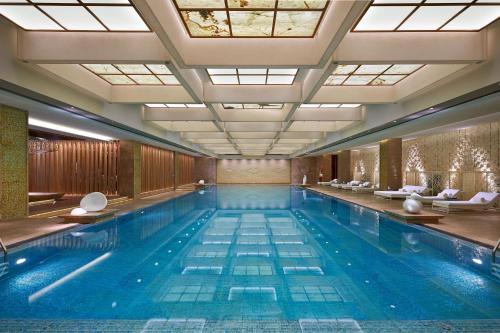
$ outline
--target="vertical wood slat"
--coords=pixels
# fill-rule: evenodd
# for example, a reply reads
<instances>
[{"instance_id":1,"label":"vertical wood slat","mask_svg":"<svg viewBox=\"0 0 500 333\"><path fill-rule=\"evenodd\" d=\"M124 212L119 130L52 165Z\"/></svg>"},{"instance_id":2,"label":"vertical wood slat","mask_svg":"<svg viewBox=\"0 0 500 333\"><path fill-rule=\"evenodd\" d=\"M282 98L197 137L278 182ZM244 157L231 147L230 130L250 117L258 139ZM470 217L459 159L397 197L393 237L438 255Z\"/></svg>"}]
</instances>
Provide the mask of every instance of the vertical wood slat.
<instances>
[{"instance_id":1,"label":"vertical wood slat","mask_svg":"<svg viewBox=\"0 0 500 333\"><path fill-rule=\"evenodd\" d=\"M141 192L143 193L158 190L173 188L174 184L170 166L174 158L174 153L171 151L146 145L141 145Z\"/></svg>"},{"instance_id":2,"label":"vertical wood slat","mask_svg":"<svg viewBox=\"0 0 500 333\"><path fill-rule=\"evenodd\" d=\"M107 195L117 195L117 172L116 163L118 142L105 142L74 140L58 140L49 142L50 149L57 146L58 150L37 154L29 154L29 189L33 192L63 192L69 195L79 195L86 194L92 191L100 191ZM30 148L34 148L38 143L34 141L29 141Z\"/></svg>"},{"instance_id":3,"label":"vertical wood slat","mask_svg":"<svg viewBox=\"0 0 500 333\"><path fill-rule=\"evenodd\" d=\"M176 187L184 185L192 184L194 181L194 158L195 157L180 153L176 153L175 164L175 173Z\"/></svg>"}]
</instances>

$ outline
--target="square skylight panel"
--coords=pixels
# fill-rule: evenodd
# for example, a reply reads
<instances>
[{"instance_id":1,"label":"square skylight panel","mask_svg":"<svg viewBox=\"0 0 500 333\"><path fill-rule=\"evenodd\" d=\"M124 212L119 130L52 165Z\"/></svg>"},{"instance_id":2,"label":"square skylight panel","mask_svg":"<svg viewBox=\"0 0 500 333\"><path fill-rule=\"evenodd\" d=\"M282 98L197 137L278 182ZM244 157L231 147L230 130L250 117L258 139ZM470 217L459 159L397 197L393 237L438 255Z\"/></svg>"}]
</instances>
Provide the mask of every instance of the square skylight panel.
<instances>
[{"instance_id":1,"label":"square skylight panel","mask_svg":"<svg viewBox=\"0 0 500 333\"><path fill-rule=\"evenodd\" d=\"M281 109L283 108L283 104L278 103L262 104L252 104L246 103L242 104L234 103L224 103L222 105L224 109Z\"/></svg>"},{"instance_id":2,"label":"square skylight panel","mask_svg":"<svg viewBox=\"0 0 500 333\"><path fill-rule=\"evenodd\" d=\"M56 30L79 31L151 31L132 4L127 0L41 0L23 1L13 0L13 1L0 1L0 14L20 27L26 30Z\"/></svg>"},{"instance_id":3,"label":"square skylight panel","mask_svg":"<svg viewBox=\"0 0 500 333\"><path fill-rule=\"evenodd\" d=\"M298 68L280 69L252 68L223 68L219 69L215 68L208 68L207 72L213 84L248 85L290 85L294 82L296 73L298 72Z\"/></svg>"},{"instance_id":4,"label":"square skylight panel","mask_svg":"<svg viewBox=\"0 0 500 333\"><path fill-rule=\"evenodd\" d=\"M498 19L500 16L500 2L493 0L430 0L422 1L400 0L375 0L368 8L353 29L353 31L479 31Z\"/></svg>"},{"instance_id":5,"label":"square skylight panel","mask_svg":"<svg viewBox=\"0 0 500 333\"><path fill-rule=\"evenodd\" d=\"M420 64L369 64L365 65L338 65L331 75L327 79L324 84L326 86L351 85L374 85L378 86L383 85L393 85L405 78L424 66ZM343 73L346 75L339 75L336 73Z\"/></svg>"},{"instance_id":6,"label":"square skylight panel","mask_svg":"<svg viewBox=\"0 0 500 333\"><path fill-rule=\"evenodd\" d=\"M248 0L244 1L238 0L174 0L176 7L190 37L260 37L264 38L275 37L313 37L319 25L328 4L327 0L281 0L277 1L267 0Z\"/></svg>"},{"instance_id":7,"label":"square skylight panel","mask_svg":"<svg viewBox=\"0 0 500 333\"><path fill-rule=\"evenodd\" d=\"M162 64L82 64L82 66L96 75L105 80L109 83L118 85L125 84L154 85L179 85L180 83L167 67ZM156 74L158 73L171 73L169 74ZM97 0L88 0L92 2Z\"/></svg>"}]
</instances>

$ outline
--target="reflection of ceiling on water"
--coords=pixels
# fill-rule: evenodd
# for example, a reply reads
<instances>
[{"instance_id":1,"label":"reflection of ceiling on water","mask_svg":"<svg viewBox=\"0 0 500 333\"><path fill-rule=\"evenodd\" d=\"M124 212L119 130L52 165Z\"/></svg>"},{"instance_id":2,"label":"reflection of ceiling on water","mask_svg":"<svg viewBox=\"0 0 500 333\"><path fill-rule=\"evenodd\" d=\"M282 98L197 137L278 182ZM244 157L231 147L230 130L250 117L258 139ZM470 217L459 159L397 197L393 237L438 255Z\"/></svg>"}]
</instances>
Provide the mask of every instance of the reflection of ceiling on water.
<instances>
[{"instance_id":1,"label":"reflection of ceiling on water","mask_svg":"<svg viewBox=\"0 0 500 333\"><path fill-rule=\"evenodd\" d=\"M276 186L263 186L259 185L254 187L226 186L228 187L220 186L217 190L217 209L289 209L290 207L289 186L284 186L280 187Z\"/></svg>"}]
</instances>

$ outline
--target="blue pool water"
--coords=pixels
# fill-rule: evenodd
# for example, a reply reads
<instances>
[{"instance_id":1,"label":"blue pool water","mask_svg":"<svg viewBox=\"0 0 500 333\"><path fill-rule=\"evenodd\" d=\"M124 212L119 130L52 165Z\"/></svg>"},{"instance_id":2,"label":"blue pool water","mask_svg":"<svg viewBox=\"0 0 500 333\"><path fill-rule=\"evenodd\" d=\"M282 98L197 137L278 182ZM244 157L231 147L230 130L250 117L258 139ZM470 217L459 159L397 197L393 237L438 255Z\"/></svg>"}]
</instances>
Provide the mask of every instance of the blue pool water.
<instances>
[{"instance_id":1,"label":"blue pool water","mask_svg":"<svg viewBox=\"0 0 500 333\"><path fill-rule=\"evenodd\" d=\"M220 186L212 187L99 224L80 227L26 244L11 251L0 275L0 319L109 319L196 318L204 320L261 320L292 321L347 318L356 321L498 319L500 315L500 280L488 249L420 227L401 224L371 210L297 188L286 186Z\"/></svg>"}]
</instances>

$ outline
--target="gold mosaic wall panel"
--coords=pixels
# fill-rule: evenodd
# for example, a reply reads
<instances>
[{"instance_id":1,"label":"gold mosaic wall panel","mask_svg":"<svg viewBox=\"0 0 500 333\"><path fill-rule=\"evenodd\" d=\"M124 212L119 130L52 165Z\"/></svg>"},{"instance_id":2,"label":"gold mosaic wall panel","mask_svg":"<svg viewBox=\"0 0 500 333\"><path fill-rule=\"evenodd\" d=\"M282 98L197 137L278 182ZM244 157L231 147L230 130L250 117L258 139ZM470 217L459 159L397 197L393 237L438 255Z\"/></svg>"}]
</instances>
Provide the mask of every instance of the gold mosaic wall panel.
<instances>
[{"instance_id":1,"label":"gold mosaic wall panel","mask_svg":"<svg viewBox=\"0 0 500 333\"><path fill-rule=\"evenodd\" d=\"M351 167L353 171L353 179L361 181L368 181L375 185L379 183L379 150L377 146L376 148L364 149L357 151L352 151L351 160Z\"/></svg>"},{"instance_id":2,"label":"gold mosaic wall panel","mask_svg":"<svg viewBox=\"0 0 500 333\"><path fill-rule=\"evenodd\" d=\"M256 159L234 160L225 159L223 160L217 160L217 183L224 184L290 184L291 178L290 160L274 160Z\"/></svg>"},{"instance_id":3,"label":"gold mosaic wall panel","mask_svg":"<svg viewBox=\"0 0 500 333\"><path fill-rule=\"evenodd\" d=\"M495 191L495 178L499 177L500 161L499 151L500 147L500 122L496 121L456 130L409 140L403 142L403 178L404 184L428 185L436 193L445 188L458 188L463 191L462 198L468 199L480 191Z\"/></svg>"},{"instance_id":4,"label":"gold mosaic wall panel","mask_svg":"<svg viewBox=\"0 0 500 333\"><path fill-rule=\"evenodd\" d=\"M8 219L21 218L27 216L28 198L27 150L28 131L27 124L27 112L6 106L0 104L0 219Z\"/></svg>"}]
</instances>

